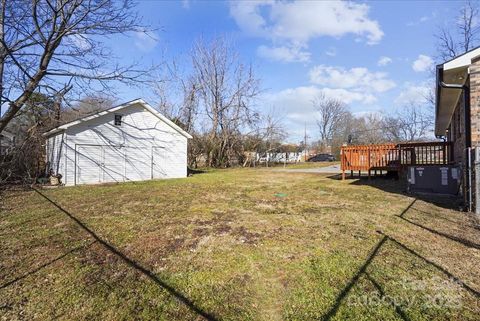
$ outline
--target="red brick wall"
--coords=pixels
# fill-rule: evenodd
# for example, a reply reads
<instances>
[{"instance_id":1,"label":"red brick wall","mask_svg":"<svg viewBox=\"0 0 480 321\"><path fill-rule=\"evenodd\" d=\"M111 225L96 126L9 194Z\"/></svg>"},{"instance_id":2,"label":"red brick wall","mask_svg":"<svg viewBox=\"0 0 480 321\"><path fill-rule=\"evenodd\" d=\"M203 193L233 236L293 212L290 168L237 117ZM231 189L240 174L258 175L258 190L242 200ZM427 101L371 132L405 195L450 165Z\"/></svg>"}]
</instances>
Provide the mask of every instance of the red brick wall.
<instances>
[{"instance_id":1,"label":"red brick wall","mask_svg":"<svg viewBox=\"0 0 480 321\"><path fill-rule=\"evenodd\" d=\"M480 147L480 58L476 58L478 59L473 60L470 69L470 92L471 124L471 133L472 147Z\"/></svg>"}]
</instances>

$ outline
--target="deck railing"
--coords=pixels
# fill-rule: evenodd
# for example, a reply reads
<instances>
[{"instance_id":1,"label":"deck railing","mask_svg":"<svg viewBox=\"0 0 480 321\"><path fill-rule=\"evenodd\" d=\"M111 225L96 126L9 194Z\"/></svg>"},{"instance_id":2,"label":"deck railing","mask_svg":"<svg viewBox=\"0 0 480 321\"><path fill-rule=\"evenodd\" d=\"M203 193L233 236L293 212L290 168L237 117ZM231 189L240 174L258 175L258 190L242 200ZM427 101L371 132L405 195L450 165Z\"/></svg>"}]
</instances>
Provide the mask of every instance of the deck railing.
<instances>
[{"instance_id":1,"label":"deck railing","mask_svg":"<svg viewBox=\"0 0 480 321\"><path fill-rule=\"evenodd\" d=\"M343 146L341 149L341 162L342 176L345 177L345 171L367 171L369 176L372 170L399 171L405 167L411 165L435 165L450 164L454 162L453 147L452 142L418 142L414 143L390 144L361 145Z\"/></svg>"}]
</instances>

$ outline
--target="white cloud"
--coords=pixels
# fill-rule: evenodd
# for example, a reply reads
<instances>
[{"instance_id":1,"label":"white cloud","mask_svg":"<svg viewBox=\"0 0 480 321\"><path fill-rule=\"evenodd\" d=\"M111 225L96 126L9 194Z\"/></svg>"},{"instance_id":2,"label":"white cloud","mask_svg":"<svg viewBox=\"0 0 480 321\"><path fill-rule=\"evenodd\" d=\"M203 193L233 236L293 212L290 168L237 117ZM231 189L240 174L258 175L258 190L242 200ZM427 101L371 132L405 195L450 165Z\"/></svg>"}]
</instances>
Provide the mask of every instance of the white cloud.
<instances>
[{"instance_id":1,"label":"white cloud","mask_svg":"<svg viewBox=\"0 0 480 321\"><path fill-rule=\"evenodd\" d=\"M412 103L417 104L423 104L427 103L427 98L430 94L431 88L428 83L410 83L408 82L404 84L403 89L397 97L395 98L394 103L395 105L400 106L410 104Z\"/></svg>"},{"instance_id":2,"label":"white cloud","mask_svg":"<svg viewBox=\"0 0 480 321\"><path fill-rule=\"evenodd\" d=\"M281 1L266 0L262 1L231 1L230 6L230 13L242 31L249 35L267 39L274 43L275 47L308 48L308 44L311 39L325 36L338 38L350 34L356 36L356 40L364 41L368 44L376 44L382 39L383 33L377 21L369 17L369 6L365 4L342 1Z\"/></svg>"},{"instance_id":3,"label":"white cloud","mask_svg":"<svg viewBox=\"0 0 480 321\"><path fill-rule=\"evenodd\" d=\"M364 104L371 104L377 101L377 98L373 94L364 92L349 91L349 90L341 88L323 88L322 91L326 97L338 99L342 101L346 104L350 104L356 102Z\"/></svg>"},{"instance_id":4,"label":"white cloud","mask_svg":"<svg viewBox=\"0 0 480 321\"><path fill-rule=\"evenodd\" d=\"M312 85L285 89L280 91L263 95L262 100L263 105L270 106L274 106L277 113L283 115L282 120L289 133L290 139L301 137L304 130L304 125L306 125L308 131L312 132L316 130L316 121L318 114L313 106L312 101L318 96L322 94L329 98L337 98L347 104L358 104L362 105L375 103L376 99L372 94L351 91L346 89L332 88L322 88Z\"/></svg>"},{"instance_id":5,"label":"white cloud","mask_svg":"<svg viewBox=\"0 0 480 321\"><path fill-rule=\"evenodd\" d=\"M318 96L322 94L326 97L338 99L348 105L354 106L357 111L360 105L366 109L371 109L373 105L377 102L377 94L388 90L394 87L395 83L387 77L387 73L371 72L366 68L356 68L346 69L342 67L335 67L320 65L311 69L309 74L310 76L311 85L285 89L274 93L264 95L263 100L263 104L273 106L280 109L286 116L285 120L289 129L295 130L305 124L314 126L318 115L311 102Z\"/></svg>"},{"instance_id":6,"label":"white cloud","mask_svg":"<svg viewBox=\"0 0 480 321\"><path fill-rule=\"evenodd\" d=\"M270 47L262 45L257 49L258 55L265 58L276 61L291 62L308 62L310 59L310 53L303 51L299 48L282 46L278 47Z\"/></svg>"},{"instance_id":7,"label":"white cloud","mask_svg":"<svg viewBox=\"0 0 480 321\"><path fill-rule=\"evenodd\" d=\"M315 86L300 86L302 87L290 88L278 92L265 95L264 98L268 105L272 105L282 109L286 114L288 119L309 122L315 122L316 112L311 102L318 96L322 94L329 98L335 98L340 100L347 104L355 103L366 104L370 104L376 101L376 97L371 94L351 91L341 88L322 88Z\"/></svg>"},{"instance_id":8,"label":"white cloud","mask_svg":"<svg viewBox=\"0 0 480 321\"><path fill-rule=\"evenodd\" d=\"M386 56L381 56L383 57L380 57L377 63L378 66L385 66L391 63L392 61L392 59L391 58Z\"/></svg>"},{"instance_id":9,"label":"white cloud","mask_svg":"<svg viewBox=\"0 0 480 321\"><path fill-rule=\"evenodd\" d=\"M355 91L363 91L384 92L390 90L396 86L395 82L388 78L386 73L380 72L370 72L367 68L359 67L348 69L341 67L319 65L311 69L309 73L310 81L315 84L336 88L352 88L357 90Z\"/></svg>"},{"instance_id":10,"label":"white cloud","mask_svg":"<svg viewBox=\"0 0 480 321\"><path fill-rule=\"evenodd\" d=\"M140 50L144 52L148 52L154 49L158 43L159 41L158 36L149 32L145 31L139 31L134 33L134 45Z\"/></svg>"},{"instance_id":11,"label":"white cloud","mask_svg":"<svg viewBox=\"0 0 480 321\"><path fill-rule=\"evenodd\" d=\"M430 57L426 55L420 54L417 59L413 62L412 67L415 72L423 72L429 70L433 64L433 59Z\"/></svg>"},{"instance_id":12,"label":"white cloud","mask_svg":"<svg viewBox=\"0 0 480 321\"><path fill-rule=\"evenodd\" d=\"M232 1L230 4L230 13L236 22L239 27L246 33L253 36L265 37L269 36L266 30L266 21L260 13L260 7L264 5L269 5L274 3L271 1L240 1L236 2Z\"/></svg>"}]
</instances>

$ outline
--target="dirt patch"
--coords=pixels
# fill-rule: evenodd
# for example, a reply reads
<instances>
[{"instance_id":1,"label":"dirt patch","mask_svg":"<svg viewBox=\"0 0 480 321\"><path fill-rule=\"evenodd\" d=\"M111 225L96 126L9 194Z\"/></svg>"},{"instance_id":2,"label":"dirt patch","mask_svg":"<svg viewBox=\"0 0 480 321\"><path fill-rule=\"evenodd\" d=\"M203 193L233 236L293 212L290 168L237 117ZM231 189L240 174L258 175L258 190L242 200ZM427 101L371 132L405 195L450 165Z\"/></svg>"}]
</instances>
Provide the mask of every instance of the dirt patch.
<instances>
[{"instance_id":1,"label":"dirt patch","mask_svg":"<svg viewBox=\"0 0 480 321\"><path fill-rule=\"evenodd\" d=\"M192 233L192 237L189 241L189 249L192 251L196 250L200 242L204 239L210 236L223 236L229 234L233 228L229 224L224 222L220 222L219 224L213 224L213 226L200 226L193 229Z\"/></svg>"},{"instance_id":2,"label":"dirt patch","mask_svg":"<svg viewBox=\"0 0 480 321\"><path fill-rule=\"evenodd\" d=\"M244 226L236 227L232 227L232 219L229 217L222 216L224 217L216 217L212 219L208 220L197 220L193 222L197 226L193 231L192 236L196 241L196 246L199 240L207 236L222 236L230 234L236 238L239 242L249 244L256 244L260 238L261 234L248 231Z\"/></svg>"},{"instance_id":3,"label":"dirt patch","mask_svg":"<svg viewBox=\"0 0 480 321\"><path fill-rule=\"evenodd\" d=\"M219 225L214 227L213 230L215 234L219 235L223 235L228 233L232 230L231 226L225 223L223 223Z\"/></svg>"},{"instance_id":4,"label":"dirt patch","mask_svg":"<svg viewBox=\"0 0 480 321\"><path fill-rule=\"evenodd\" d=\"M248 244L253 244L251 245L257 244L261 237L261 234L248 231L244 226L240 226L242 227L238 227L234 228L231 234L237 237L237 238L240 242Z\"/></svg>"},{"instance_id":5,"label":"dirt patch","mask_svg":"<svg viewBox=\"0 0 480 321\"><path fill-rule=\"evenodd\" d=\"M170 236L157 231L148 234L140 238L126 248L126 252L136 257L141 257L141 259L151 263L158 264L159 261L163 261L168 257L177 253L185 249L189 248L190 244L184 236Z\"/></svg>"},{"instance_id":6,"label":"dirt patch","mask_svg":"<svg viewBox=\"0 0 480 321\"><path fill-rule=\"evenodd\" d=\"M192 232L192 236L195 238L201 238L211 233L209 228L201 227L197 227L199 228L194 228Z\"/></svg>"},{"instance_id":7,"label":"dirt patch","mask_svg":"<svg viewBox=\"0 0 480 321\"><path fill-rule=\"evenodd\" d=\"M97 266L112 265L117 263L121 260L117 255L108 250L101 245L95 244L90 247L87 251L83 251L79 258L79 262L83 265L93 266Z\"/></svg>"}]
</instances>

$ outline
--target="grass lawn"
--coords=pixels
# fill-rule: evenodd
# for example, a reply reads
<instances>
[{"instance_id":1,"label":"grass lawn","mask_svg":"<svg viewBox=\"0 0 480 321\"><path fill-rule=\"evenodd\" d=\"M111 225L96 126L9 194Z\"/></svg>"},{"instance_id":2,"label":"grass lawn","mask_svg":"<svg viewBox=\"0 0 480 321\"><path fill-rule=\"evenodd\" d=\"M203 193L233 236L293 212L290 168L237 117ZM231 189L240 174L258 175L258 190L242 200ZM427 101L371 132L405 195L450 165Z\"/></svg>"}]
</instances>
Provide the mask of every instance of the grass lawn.
<instances>
[{"instance_id":1,"label":"grass lawn","mask_svg":"<svg viewBox=\"0 0 480 321\"><path fill-rule=\"evenodd\" d=\"M469 215L448 208L456 204L447 198L435 204L403 194L398 182L379 179L341 181L317 174L279 172L266 169L234 169L211 171L184 179L32 191L8 191L3 194L0 212L0 320L40 320L53 319L124 320L135 319L191 320L206 318L216 320L478 320L480 313L480 230Z\"/></svg>"}]
</instances>

